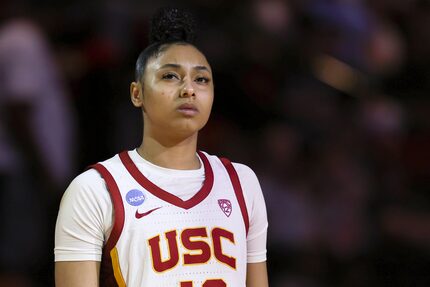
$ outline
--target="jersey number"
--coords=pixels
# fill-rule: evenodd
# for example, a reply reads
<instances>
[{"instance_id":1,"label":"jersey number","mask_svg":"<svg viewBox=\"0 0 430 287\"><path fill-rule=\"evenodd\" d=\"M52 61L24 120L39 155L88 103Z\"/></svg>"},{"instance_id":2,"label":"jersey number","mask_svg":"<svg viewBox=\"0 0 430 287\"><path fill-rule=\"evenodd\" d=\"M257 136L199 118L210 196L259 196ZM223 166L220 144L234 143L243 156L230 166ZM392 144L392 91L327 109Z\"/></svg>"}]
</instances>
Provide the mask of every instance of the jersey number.
<instances>
[{"instance_id":1,"label":"jersey number","mask_svg":"<svg viewBox=\"0 0 430 287\"><path fill-rule=\"evenodd\" d=\"M227 287L227 285L223 280L219 279L210 279L212 280L207 280L203 283L202 287ZM193 287L193 282L191 281L187 281L185 282L181 282L180 287Z\"/></svg>"}]
</instances>

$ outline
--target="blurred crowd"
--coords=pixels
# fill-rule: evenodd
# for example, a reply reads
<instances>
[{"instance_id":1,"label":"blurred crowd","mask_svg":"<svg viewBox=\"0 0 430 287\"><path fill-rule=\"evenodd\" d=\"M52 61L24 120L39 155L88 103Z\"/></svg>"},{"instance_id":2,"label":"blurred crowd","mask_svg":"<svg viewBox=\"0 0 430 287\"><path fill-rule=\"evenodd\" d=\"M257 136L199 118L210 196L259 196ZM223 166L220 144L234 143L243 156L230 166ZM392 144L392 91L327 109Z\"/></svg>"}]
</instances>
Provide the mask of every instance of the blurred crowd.
<instances>
[{"instance_id":1,"label":"blurred crowd","mask_svg":"<svg viewBox=\"0 0 430 287\"><path fill-rule=\"evenodd\" d=\"M199 148L249 165L256 171L264 192L269 216L268 254L269 279L272 287L391 286L430 286L430 37L430 2L425 0L288 0L212 1L208 0L160 1L117 0L95 1L30 1L18 0L0 2L0 229L0 286L53 286L53 228L60 198L69 181L90 164L107 158L121 150L134 148L141 143L141 112L132 107L129 100L129 83L134 80L134 63L140 51L146 46L149 20L159 6L186 6L198 18L197 46L205 53L214 71L215 101L211 120L201 133Z\"/></svg>"}]
</instances>

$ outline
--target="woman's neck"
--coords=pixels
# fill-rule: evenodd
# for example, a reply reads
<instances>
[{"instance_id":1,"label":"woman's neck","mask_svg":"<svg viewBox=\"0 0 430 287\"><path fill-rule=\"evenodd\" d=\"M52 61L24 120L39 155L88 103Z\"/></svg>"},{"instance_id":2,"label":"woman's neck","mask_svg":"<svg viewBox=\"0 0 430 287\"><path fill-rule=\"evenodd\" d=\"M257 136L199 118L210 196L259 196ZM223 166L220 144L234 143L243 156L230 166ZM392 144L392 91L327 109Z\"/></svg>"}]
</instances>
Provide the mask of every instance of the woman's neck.
<instances>
[{"instance_id":1,"label":"woman's neck","mask_svg":"<svg viewBox=\"0 0 430 287\"><path fill-rule=\"evenodd\" d=\"M197 134L182 140L178 140L175 142L169 141L168 143L160 141L153 137L147 135L143 137L142 144L137 148L137 152L146 160L156 165L167 168L174 169L185 170L198 169L200 166L200 162L196 154L197 144Z\"/></svg>"}]
</instances>

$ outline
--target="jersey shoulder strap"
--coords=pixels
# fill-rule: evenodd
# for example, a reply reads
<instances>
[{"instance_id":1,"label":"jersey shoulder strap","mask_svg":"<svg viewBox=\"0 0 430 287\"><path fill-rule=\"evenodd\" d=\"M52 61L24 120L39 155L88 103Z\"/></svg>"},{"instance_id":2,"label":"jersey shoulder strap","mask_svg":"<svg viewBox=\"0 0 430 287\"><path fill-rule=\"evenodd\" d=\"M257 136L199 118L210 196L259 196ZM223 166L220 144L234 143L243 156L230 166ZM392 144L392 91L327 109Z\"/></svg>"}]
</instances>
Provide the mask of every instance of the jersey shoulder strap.
<instances>
[{"instance_id":1,"label":"jersey shoulder strap","mask_svg":"<svg viewBox=\"0 0 430 287\"><path fill-rule=\"evenodd\" d=\"M236 170L230 160L226 158L220 158L221 161L226 169L228 173L233 186L236 197L238 201L244 222L246 231L246 235L248 235L249 227L249 218L243 193L243 192L239 177Z\"/></svg>"},{"instance_id":2,"label":"jersey shoulder strap","mask_svg":"<svg viewBox=\"0 0 430 287\"><path fill-rule=\"evenodd\" d=\"M124 224L124 216L125 216L123 203L120 191L118 186L115 180L112 175L104 165L100 163L98 163L88 167L95 169L101 175L105 182L112 201L115 216L114 217L114 225L108 240L105 247L109 253L114 246L115 246L121 234Z\"/></svg>"},{"instance_id":3,"label":"jersey shoulder strap","mask_svg":"<svg viewBox=\"0 0 430 287\"><path fill-rule=\"evenodd\" d=\"M123 203L120 191L116 182L113 176L103 164L98 163L89 167L89 169L93 168L101 175L105 182L112 201L114 212L114 221L111 233L103 249L102 256L102 260L100 268L100 281L103 282L103 286L114 286L125 287L125 281L121 274L117 252L115 246L118 241L124 226L124 221L125 215Z\"/></svg>"}]
</instances>

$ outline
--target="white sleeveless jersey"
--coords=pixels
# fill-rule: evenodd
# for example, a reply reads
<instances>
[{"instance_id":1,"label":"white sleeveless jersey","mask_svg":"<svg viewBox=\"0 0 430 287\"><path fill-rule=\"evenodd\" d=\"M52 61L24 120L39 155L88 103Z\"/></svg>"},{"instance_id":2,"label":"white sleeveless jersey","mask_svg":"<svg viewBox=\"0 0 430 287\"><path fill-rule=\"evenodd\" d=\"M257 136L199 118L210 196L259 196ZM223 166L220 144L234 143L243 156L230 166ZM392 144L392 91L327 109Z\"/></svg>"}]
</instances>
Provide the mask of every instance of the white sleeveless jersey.
<instances>
[{"instance_id":1,"label":"white sleeveless jersey","mask_svg":"<svg viewBox=\"0 0 430 287\"><path fill-rule=\"evenodd\" d=\"M104 178L112 200L114 209L114 225L110 236L103 250L100 280L102 286L161 287L244 287L246 279L247 251L246 239L249 223L247 211L240 183L233 165L227 159L222 159L199 152L205 171L205 180L200 190L191 199L183 200L157 186L146 178L138 169L126 151L110 159L93 166Z\"/></svg>"}]
</instances>

